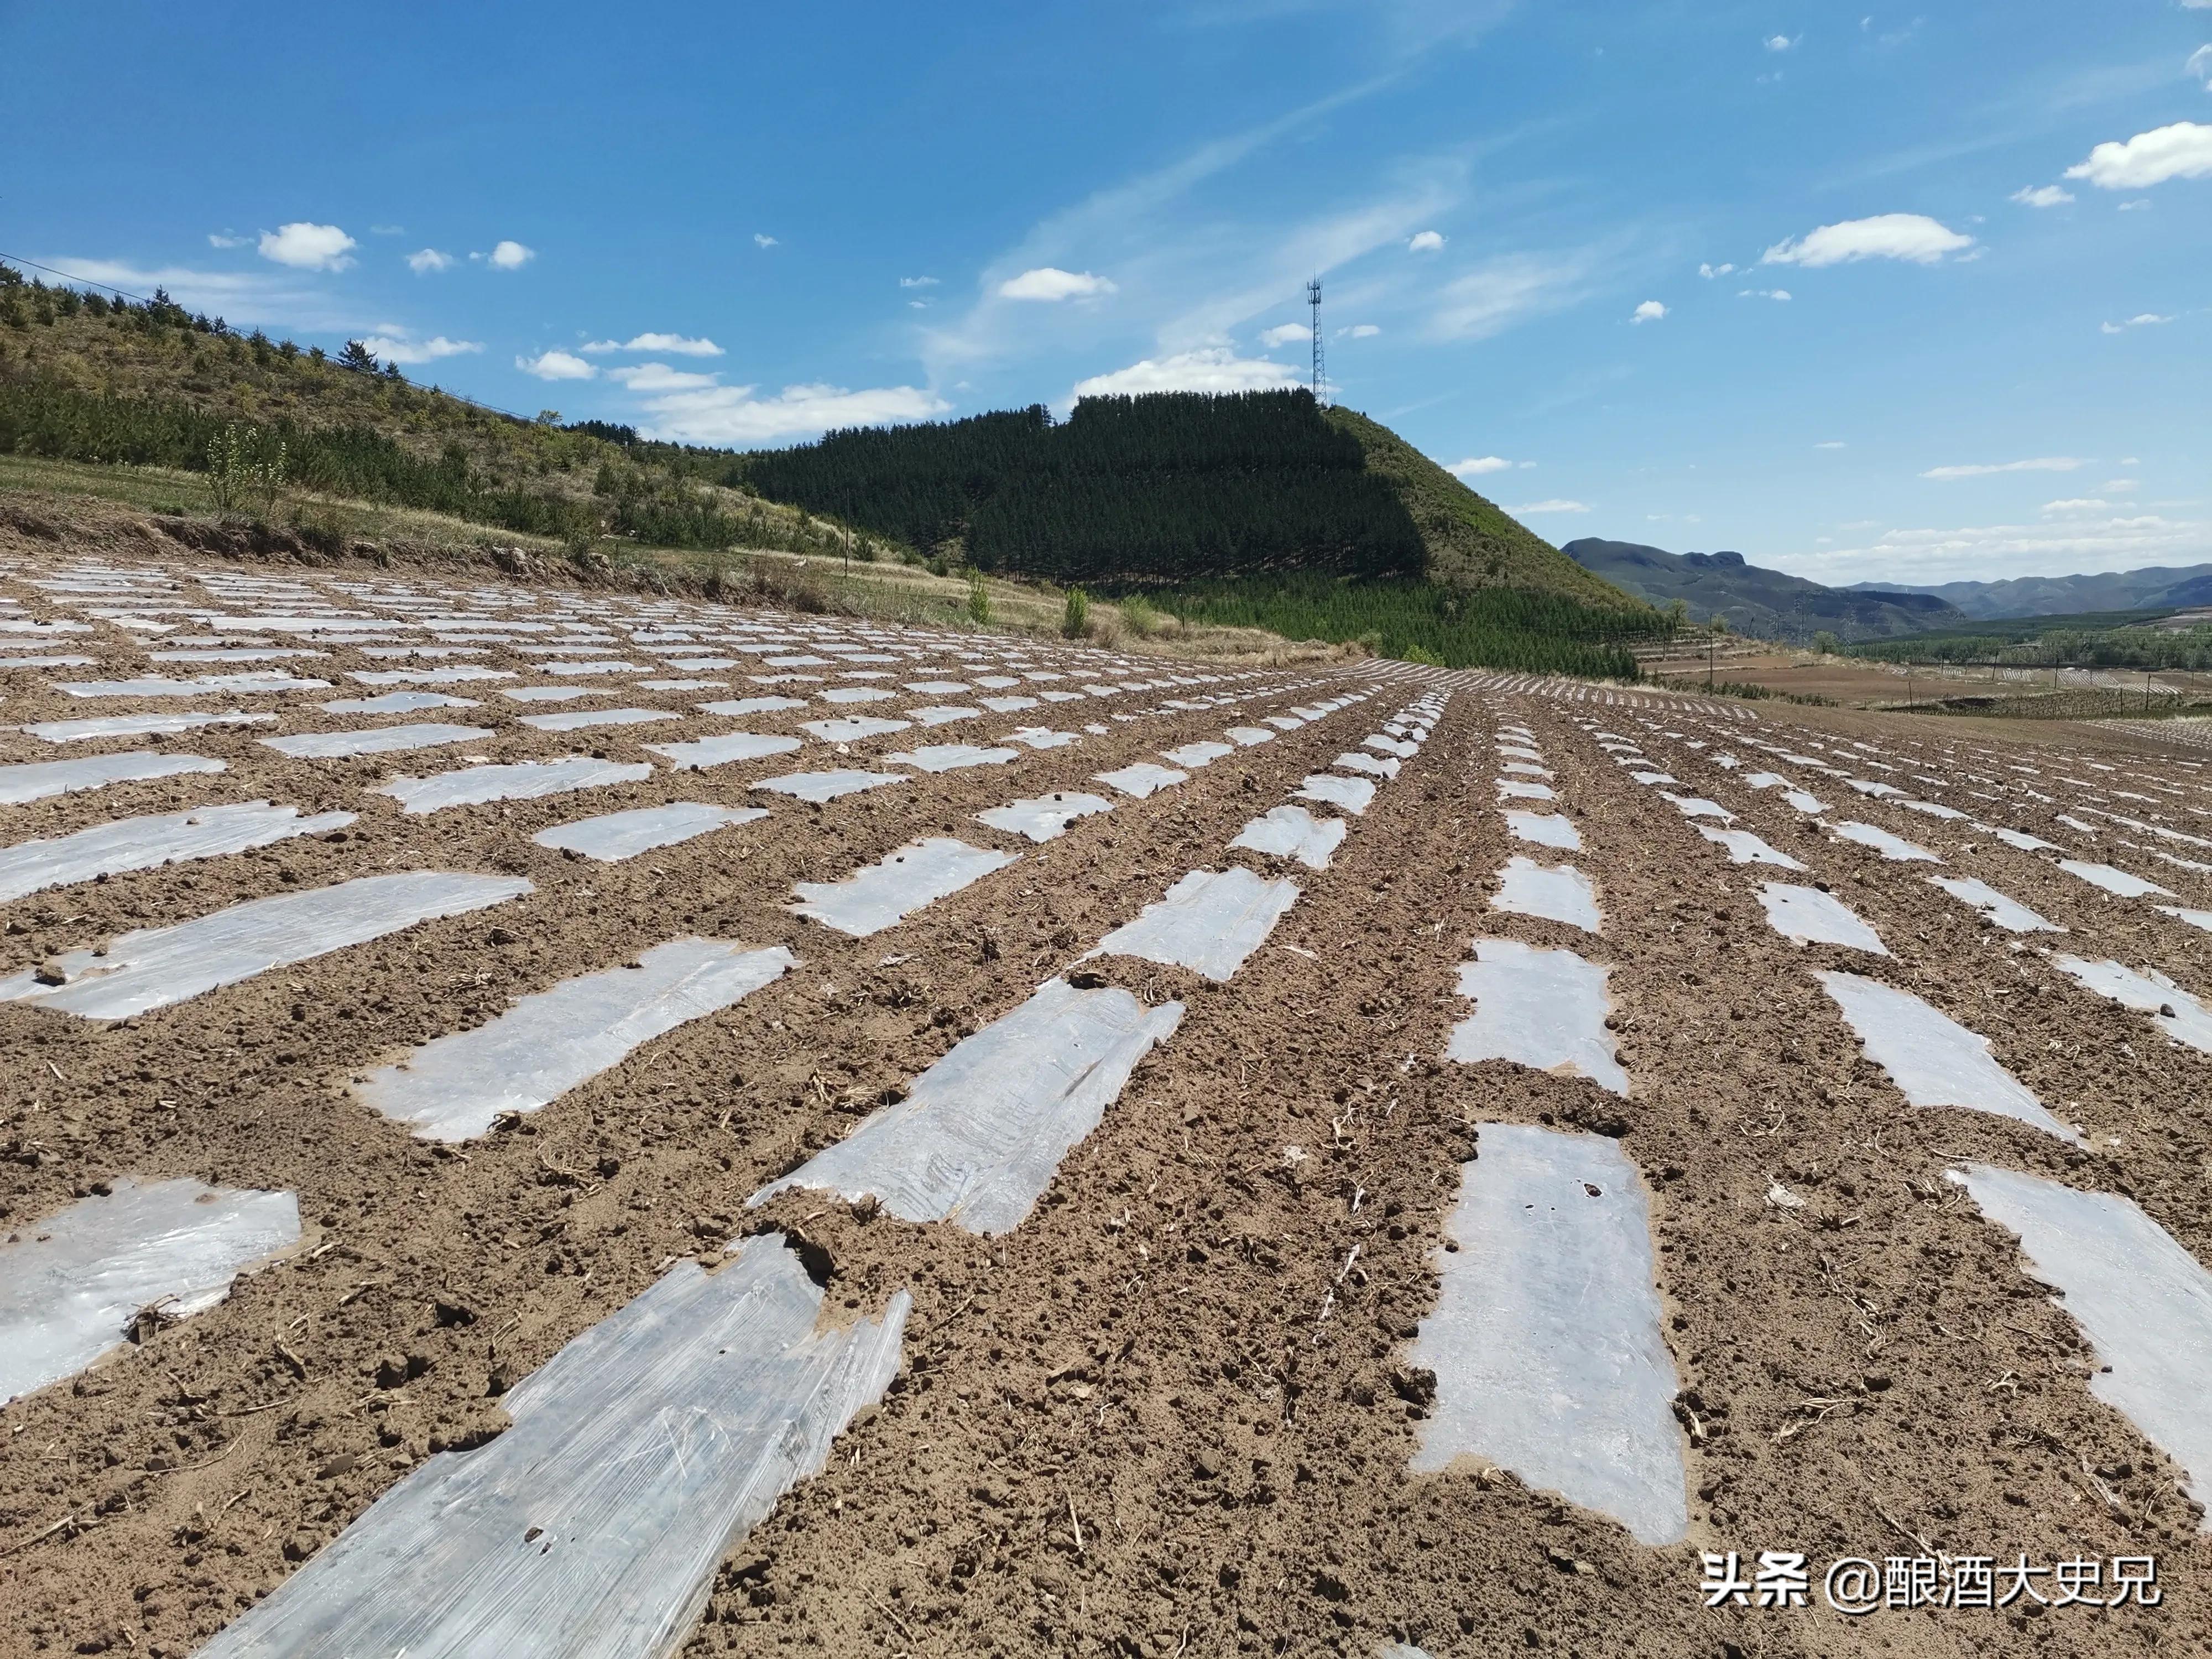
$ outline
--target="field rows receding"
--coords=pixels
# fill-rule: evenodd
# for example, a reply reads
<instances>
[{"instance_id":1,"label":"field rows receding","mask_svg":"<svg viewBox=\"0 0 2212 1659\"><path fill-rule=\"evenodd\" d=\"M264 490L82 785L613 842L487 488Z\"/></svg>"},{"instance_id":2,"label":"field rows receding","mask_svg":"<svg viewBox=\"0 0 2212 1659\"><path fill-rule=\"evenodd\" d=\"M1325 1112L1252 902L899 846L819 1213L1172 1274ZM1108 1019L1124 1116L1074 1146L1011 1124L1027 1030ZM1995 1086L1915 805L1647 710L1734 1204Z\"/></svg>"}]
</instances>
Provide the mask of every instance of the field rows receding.
<instances>
[{"instance_id":1,"label":"field rows receding","mask_svg":"<svg viewBox=\"0 0 2212 1659\"><path fill-rule=\"evenodd\" d=\"M1904 1529L1953 1554L2160 1555L2165 1603L2044 1625L2049 1651L2168 1649L2202 1610L2203 1376L2212 1358L2206 1167L2212 798L2198 763L2142 750L1933 739L1917 723L1762 712L1677 694L1443 671L1186 672L1086 649L526 586L22 558L0 578L1 1046L11 1161L0 1291L9 1456L0 1486L9 1651L830 1652L1703 1650L1747 1637L1742 1614L1698 1605L1699 1548L1890 1554ZM1811 1625L1759 1640L1951 1643L1923 1624Z\"/></svg>"}]
</instances>

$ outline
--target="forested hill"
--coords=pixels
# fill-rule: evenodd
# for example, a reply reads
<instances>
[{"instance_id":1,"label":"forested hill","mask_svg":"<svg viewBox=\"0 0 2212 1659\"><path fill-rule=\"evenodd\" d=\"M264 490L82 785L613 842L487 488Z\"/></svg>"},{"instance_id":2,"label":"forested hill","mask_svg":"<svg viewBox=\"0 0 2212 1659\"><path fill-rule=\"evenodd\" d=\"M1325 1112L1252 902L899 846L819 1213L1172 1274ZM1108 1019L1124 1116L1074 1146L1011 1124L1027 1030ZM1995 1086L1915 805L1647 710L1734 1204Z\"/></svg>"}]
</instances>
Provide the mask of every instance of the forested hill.
<instances>
[{"instance_id":1,"label":"forested hill","mask_svg":"<svg viewBox=\"0 0 2212 1659\"><path fill-rule=\"evenodd\" d=\"M1376 423L1348 410L1324 410L1304 389L1221 396L1179 392L1081 399L1063 423L1042 406L946 422L832 433L816 443L744 457L743 481L769 500L787 502L988 570L1109 586L1152 586L1297 573L1378 580L1422 580L1555 592L1601 606L1640 611L1642 605L1581 568Z\"/></svg>"}]
</instances>

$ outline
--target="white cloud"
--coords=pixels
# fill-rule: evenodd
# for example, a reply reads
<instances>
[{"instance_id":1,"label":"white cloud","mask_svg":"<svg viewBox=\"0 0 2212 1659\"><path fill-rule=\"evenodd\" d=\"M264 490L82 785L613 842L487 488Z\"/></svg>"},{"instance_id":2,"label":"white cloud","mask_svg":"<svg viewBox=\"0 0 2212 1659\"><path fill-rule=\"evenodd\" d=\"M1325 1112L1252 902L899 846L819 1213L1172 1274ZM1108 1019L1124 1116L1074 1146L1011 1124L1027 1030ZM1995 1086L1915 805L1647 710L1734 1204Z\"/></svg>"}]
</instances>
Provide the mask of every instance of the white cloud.
<instances>
[{"instance_id":1,"label":"white cloud","mask_svg":"<svg viewBox=\"0 0 2212 1659\"><path fill-rule=\"evenodd\" d=\"M220 249L234 248L248 245L253 239L227 232L220 234L211 233L206 237L210 247Z\"/></svg>"},{"instance_id":2,"label":"white cloud","mask_svg":"<svg viewBox=\"0 0 2212 1659\"><path fill-rule=\"evenodd\" d=\"M623 349L628 350L661 352L695 356L717 356L724 355L722 349L709 338L684 337L678 334L659 332L647 332L637 335L627 342Z\"/></svg>"},{"instance_id":3,"label":"white cloud","mask_svg":"<svg viewBox=\"0 0 2212 1659\"><path fill-rule=\"evenodd\" d=\"M1779 33L1765 38L1763 46L1769 52L1780 53L1789 52L1802 36L1795 39Z\"/></svg>"},{"instance_id":4,"label":"white cloud","mask_svg":"<svg viewBox=\"0 0 2212 1659\"><path fill-rule=\"evenodd\" d=\"M1698 272L1701 277L1710 280L1733 273L1738 268L1731 263L1724 263L1717 266L1708 264L1701 264Z\"/></svg>"},{"instance_id":5,"label":"white cloud","mask_svg":"<svg viewBox=\"0 0 2212 1659\"><path fill-rule=\"evenodd\" d=\"M712 374L678 370L666 364L656 362L636 365L611 368L606 371L607 377L639 393L659 393L714 386L718 377Z\"/></svg>"},{"instance_id":6,"label":"white cloud","mask_svg":"<svg viewBox=\"0 0 2212 1659\"><path fill-rule=\"evenodd\" d=\"M1513 469L1515 463L1496 455L1467 459L1449 465L1445 470L1463 479Z\"/></svg>"},{"instance_id":7,"label":"white cloud","mask_svg":"<svg viewBox=\"0 0 2212 1659\"><path fill-rule=\"evenodd\" d=\"M404 234L404 226L394 224L372 224L369 230L372 234L380 236L398 236Z\"/></svg>"},{"instance_id":8,"label":"white cloud","mask_svg":"<svg viewBox=\"0 0 2212 1659\"><path fill-rule=\"evenodd\" d=\"M1028 270L1000 283L996 292L1000 297L1010 300L1054 302L1073 298L1085 298L1116 293L1116 285L1107 278L1087 272L1071 272L1050 265Z\"/></svg>"},{"instance_id":9,"label":"white cloud","mask_svg":"<svg viewBox=\"0 0 2212 1659\"><path fill-rule=\"evenodd\" d=\"M1529 255L1509 255L1447 283L1438 295L1439 306L1431 322L1431 333L1443 339L1479 339L1492 337L1526 317L1565 307L1582 298L1591 259L1585 254L1559 260Z\"/></svg>"},{"instance_id":10,"label":"white cloud","mask_svg":"<svg viewBox=\"0 0 2212 1659\"><path fill-rule=\"evenodd\" d=\"M2103 190L2139 190L2175 179L2212 176L2212 125L2181 121L2140 133L2123 143L2107 141L2095 145L2084 162L2066 170L2066 178L2082 179Z\"/></svg>"},{"instance_id":11,"label":"white cloud","mask_svg":"<svg viewBox=\"0 0 2212 1659\"><path fill-rule=\"evenodd\" d=\"M1811 556L1772 557L1770 562L1796 574L1829 582L1870 580L1931 584L1951 580L2075 574L2212 562L2212 522L2171 520L2154 514L2100 517L2094 511L2060 516L2035 524L1891 529L1869 544Z\"/></svg>"},{"instance_id":12,"label":"white cloud","mask_svg":"<svg viewBox=\"0 0 2212 1659\"><path fill-rule=\"evenodd\" d=\"M2118 464L2124 467L2135 467L2141 465L2139 458L2130 457L2121 458Z\"/></svg>"},{"instance_id":13,"label":"white cloud","mask_svg":"<svg viewBox=\"0 0 2212 1659\"><path fill-rule=\"evenodd\" d=\"M1297 370L1267 359L1239 359L1227 348L1209 348L1181 352L1157 359L1144 359L1126 368L1079 381L1073 389L1074 397L1129 395L1170 391L1224 393L1275 389L1298 384Z\"/></svg>"},{"instance_id":14,"label":"white cloud","mask_svg":"<svg viewBox=\"0 0 2212 1659\"><path fill-rule=\"evenodd\" d=\"M909 308L919 310L930 308L930 301L926 299L913 299L907 302Z\"/></svg>"},{"instance_id":15,"label":"white cloud","mask_svg":"<svg viewBox=\"0 0 2212 1659\"><path fill-rule=\"evenodd\" d=\"M1754 297L1784 302L1791 301L1793 295L1787 289L1745 289L1739 291L1738 297Z\"/></svg>"},{"instance_id":16,"label":"white cloud","mask_svg":"<svg viewBox=\"0 0 2212 1659\"><path fill-rule=\"evenodd\" d=\"M758 247L764 250L780 246L780 240L774 236L760 233L755 233L753 239Z\"/></svg>"},{"instance_id":17,"label":"white cloud","mask_svg":"<svg viewBox=\"0 0 2212 1659\"><path fill-rule=\"evenodd\" d=\"M2122 477L2107 480L2100 488L2107 494L2133 494L2139 487L2138 480Z\"/></svg>"},{"instance_id":18,"label":"white cloud","mask_svg":"<svg viewBox=\"0 0 2212 1659\"><path fill-rule=\"evenodd\" d=\"M1949 480L1998 474L2037 471L2070 471L2088 465L2087 460L2069 457L2042 457L1996 464L1972 464L1940 466L1924 471L1918 476L1930 480Z\"/></svg>"},{"instance_id":19,"label":"white cloud","mask_svg":"<svg viewBox=\"0 0 2212 1659\"><path fill-rule=\"evenodd\" d=\"M2095 498L2069 498L2045 502L2039 510L2046 514L2077 512L2089 510L2110 510L2112 504L2105 500Z\"/></svg>"},{"instance_id":20,"label":"white cloud","mask_svg":"<svg viewBox=\"0 0 2212 1659\"><path fill-rule=\"evenodd\" d=\"M349 334L378 326L372 319L346 308L347 302L325 292L320 285L296 274L257 270L212 272L184 266L140 267L131 262L36 253L40 263L88 284L144 295L163 287L182 307L222 316L230 323L243 326L265 325Z\"/></svg>"},{"instance_id":21,"label":"white cloud","mask_svg":"<svg viewBox=\"0 0 2212 1659\"><path fill-rule=\"evenodd\" d=\"M356 246L356 240L337 226L297 222L283 225L277 231L262 233L257 248L262 258L295 269L334 271L344 270L353 263L349 255Z\"/></svg>"},{"instance_id":22,"label":"white cloud","mask_svg":"<svg viewBox=\"0 0 2212 1659\"><path fill-rule=\"evenodd\" d=\"M1668 314L1668 309L1663 303L1656 300L1648 300L1638 304L1629 320L1633 324L1640 324L1648 321L1662 319Z\"/></svg>"},{"instance_id":23,"label":"white cloud","mask_svg":"<svg viewBox=\"0 0 2212 1659\"><path fill-rule=\"evenodd\" d=\"M481 342L457 341L441 336L416 342L403 333L370 335L362 339L363 345L379 358L404 364L423 363L459 355L478 353L484 349Z\"/></svg>"},{"instance_id":24,"label":"white cloud","mask_svg":"<svg viewBox=\"0 0 2212 1659\"><path fill-rule=\"evenodd\" d=\"M898 279L899 286L903 289L920 289L937 286L940 279L929 276L914 277L902 276Z\"/></svg>"},{"instance_id":25,"label":"white cloud","mask_svg":"<svg viewBox=\"0 0 2212 1659\"><path fill-rule=\"evenodd\" d=\"M595 366L572 354L558 349L550 349L535 358L516 357L516 367L524 372L545 380L587 380L596 378L599 371Z\"/></svg>"},{"instance_id":26,"label":"white cloud","mask_svg":"<svg viewBox=\"0 0 2212 1659\"><path fill-rule=\"evenodd\" d=\"M1310 333L1310 325L1303 323L1285 323L1262 331L1257 337L1265 348L1276 349L1291 343L1306 338Z\"/></svg>"},{"instance_id":27,"label":"white cloud","mask_svg":"<svg viewBox=\"0 0 2212 1659\"><path fill-rule=\"evenodd\" d=\"M441 272L452 268L456 262L453 255L431 247L425 247L405 256L406 263L412 270L418 274Z\"/></svg>"},{"instance_id":28,"label":"white cloud","mask_svg":"<svg viewBox=\"0 0 2212 1659\"><path fill-rule=\"evenodd\" d=\"M1815 268L1874 258L1889 258L1923 264L1937 263L1944 254L1968 248L1974 239L1948 228L1934 218L1915 214L1892 213L1820 227L1801 238L1786 240L1765 250L1761 264L1792 264Z\"/></svg>"},{"instance_id":29,"label":"white cloud","mask_svg":"<svg viewBox=\"0 0 2212 1659\"><path fill-rule=\"evenodd\" d=\"M1814 446L1817 450L1831 451L1842 450L1848 446L1842 441L1828 441L1817 443Z\"/></svg>"},{"instance_id":30,"label":"white cloud","mask_svg":"<svg viewBox=\"0 0 2212 1659\"><path fill-rule=\"evenodd\" d=\"M2208 91L2212 91L2212 44L2197 47L2185 63L2185 71L2199 80Z\"/></svg>"},{"instance_id":31,"label":"white cloud","mask_svg":"<svg viewBox=\"0 0 2212 1659\"><path fill-rule=\"evenodd\" d=\"M1338 337L1365 338L1377 336L1381 331L1379 326L1370 324L1359 324L1338 331Z\"/></svg>"},{"instance_id":32,"label":"white cloud","mask_svg":"<svg viewBox=\"0 0 2212 1659\"><path fill-rule=\"evenodd\" d=\"M2100 331L2106 334L2118 334L2133 328L2163 325L2175 320L2175 316L2146 313L2135 315L2120 323L2105 322L2100 325Z\"/></svg>"},{"instance_id":33,"label":"white cloud","mask_svg":"<svg viewBox=\"0 0 2212 1659\"><path fill-rule=\"evenodd\" d=\"M1553 498L1509 507L1508 512L1518 516L1588 513L1591 509L1587 504L1574 500Z\"/></svg>"},{"instance_id":34,"label":"white cloud","mask_svg":"<svg viewBox=\"0 0 2212 1659\"><path fill-rule=\"evenodd\" d=\"M2118 210L2124 211L2146 210L2153 204L2146 198L2124 202L2118 204Z\"/></svg>"},{"instance_id":35,"label":"white cloud","mask_svg":"<svg viewBox=\"0 0 2212 1659\"><path fill-rule=\"evenodd\" d=\"M647 434L655 439L713 444L757 444L784 438L811 437L830 429L922 421L945 412L951 406L931 392L907 386L857 391L817 384L786 386L776 398L756 398L753 386L714 387L672 392L649 400Z\"/></svg>"},{"instance_id":36,"label":"white cloud","mask_svg":"<svg viewBox=\"0 0 2212 1659\"><path fill-rule=\"evenodd\" d=\"M2062 186L2055 184L2023 188L2013 193L2009 199L2013 202L2034 208L2042 209L2074 202L2077 198Z\"/></svg>"},{"instance_id":37,"label":"white cloud","mask_svg":"<svg viewBox=\"0 0 2212 1659\"><path fill-rule=\"evenodd\" d=\"M512 240L502 240L496 243L488 258L488 263L495 269L504 270L518 270L535 257L535 250Z\"/></svg>"},{"instance_id":38,"label":"white cloud","mask_svg":"<svg viewBox=\"0 0 2212 1659\"><path fill-rule=\"evenodd\" d=\"M1443 248L1447 240L1442 233L1431 229L1419 232L1410 238L1407 245L1408 251L1417 252L1438 252Z\"/></svg>"}]
</instances>

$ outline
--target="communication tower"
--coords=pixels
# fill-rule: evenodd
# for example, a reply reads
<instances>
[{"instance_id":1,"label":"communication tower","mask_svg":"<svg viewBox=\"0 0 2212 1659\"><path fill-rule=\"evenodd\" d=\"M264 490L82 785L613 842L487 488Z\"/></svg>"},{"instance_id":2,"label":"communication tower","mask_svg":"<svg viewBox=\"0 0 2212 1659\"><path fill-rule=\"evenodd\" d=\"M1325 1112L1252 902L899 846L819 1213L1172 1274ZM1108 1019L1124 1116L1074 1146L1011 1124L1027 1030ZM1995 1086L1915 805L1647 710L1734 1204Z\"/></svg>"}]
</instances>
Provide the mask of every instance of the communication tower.
<instances>
[{"instance_id":1,"label":"communication tower","mask_svg":"<svg viewBox=\"0 0 2212 1659\"><path fill-rule=\"evenodd\" d=\"M1322 285L1321 279L1317 277L1308 281L1306 290L1311 313L1311 392L1317 403L1326 405L1328 399L1328 387L1325 368L1323 338L1321 319Z\"/></svg>"}]
</instances>

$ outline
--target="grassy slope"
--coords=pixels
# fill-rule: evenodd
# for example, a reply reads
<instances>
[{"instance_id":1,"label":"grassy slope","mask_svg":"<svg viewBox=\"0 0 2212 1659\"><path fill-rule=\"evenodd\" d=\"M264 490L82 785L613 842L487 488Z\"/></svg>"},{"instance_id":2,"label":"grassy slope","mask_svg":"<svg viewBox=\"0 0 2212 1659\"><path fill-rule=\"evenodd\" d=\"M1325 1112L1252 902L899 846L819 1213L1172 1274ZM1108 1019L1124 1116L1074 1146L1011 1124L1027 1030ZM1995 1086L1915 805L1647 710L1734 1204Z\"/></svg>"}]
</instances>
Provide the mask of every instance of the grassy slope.
<instances>
[{"instance_id":1,"label":"grassy slope","mask_svg":"<svg viewBox=\"0 0 2212 1659\"><path fill-rule=\"evenodd\" d=\"M1357 437L1366 453L1368 468L1390 480L1412 515L1428 548L1430 579L1459 586L1499 586L1553 593L1583 604L1639 615L1649 613L1648 605L1583 568L1381 424L1356 411L1332 407L1326 418Z\"/></svg>"}]
</instances>

